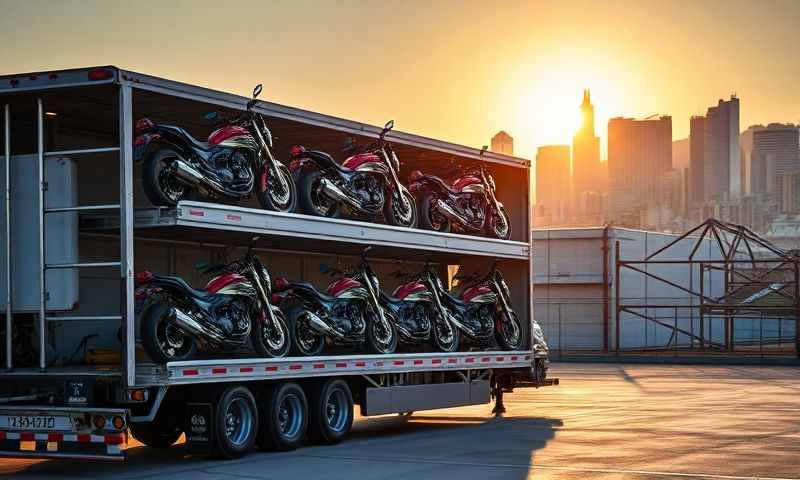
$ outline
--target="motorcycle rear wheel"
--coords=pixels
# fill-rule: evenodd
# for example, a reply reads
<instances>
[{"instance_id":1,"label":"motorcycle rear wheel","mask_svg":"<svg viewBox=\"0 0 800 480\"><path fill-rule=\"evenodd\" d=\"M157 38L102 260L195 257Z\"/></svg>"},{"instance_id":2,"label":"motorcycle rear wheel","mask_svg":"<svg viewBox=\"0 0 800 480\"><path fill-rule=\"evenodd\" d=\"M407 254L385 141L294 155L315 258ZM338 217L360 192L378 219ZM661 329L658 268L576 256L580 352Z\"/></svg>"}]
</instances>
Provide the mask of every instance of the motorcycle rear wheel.
<instances>
[{"instance_id":1,"label":"motorcycle rear wheel","mask_svg":"<svg viewBox=\"0 0 800 480\"><path fill-rule=\"evenodd\" d=\"M297 188L298 194L298 203L301 212L310 215L332 218L338 218L339 214L339 205L325 196L321 191L320 182L323 176L322 172L318 170L310 170L300 177Z\"/></svg>"},{"instance_id":2,"label":"motorcycle rear wheel","mask_svg":"<svg viewBox=\"0 0 800 480\"><path fill-rule=\"evenodd\" d=\"M316 356L322 353L325 346L325 337L314 333L308 326L303 324L299 319L300 315L305 311L302 309L298 309L290 314L290 329L292 342L292 350L293 354L304 356Z\"/></svg>"},{"instance_id":3,"label":"motorcycle rear wheel","mask_svg":"<svg viewBox=\"0 0 800 480\"><path fill-rule=\"evenodd\" d=\"M196 354L196 343L194 338L181 331L169 318L169 312L172 307L170 303L162 301L155 301L148 306L142 315L142 341L144 349L155 362L166 364L167 362L188 360Z\"/></svg>"},{"instance_id":4,"label":"motorcycle rear wheel","mask_svg":"<svg viewBox=\"0 0 800 480\"><path fill-rule=\"evenodd\" d=\"M430 192L425 192L420 198L418 204L418 224L423 229L446 233L451 232L451 222L440 213L433 206L437 199L436 195Z\"/></svg>"},{"instance_id":5,"label":"motorcycle rear wheel","mask_svg":"<svg viewBox=\"0 0 800 480\"><path fill-rule=\"evenodd\" d=\"M267 329L270 325L270 320L267 318L258 319L254 324L251 330L251 339L254 347L259 356L269 358L278 358L286 356L290 350L291 346L291 338L285 317L282 311L274 307L273 312L281 332L271 332ZM268 338L271 334L276 336L276 338Z\"/></svg>"},{"instance_id":6,"label":"motorcycle rear wheel","mask_svg":"<svg viewBox=\"0 0 800 480\"><path fill-rule=\"evenodd\" d=\"M269 177L269 168L266 164L259 176L259 180L256 186L256 193L257 199L262 208L268 210L288 213L295 211L297 204L297 190L292 176L287 167L282 164L276 164L277 173L282 177L282 182L278 182L277 179ZM288 190L284 192L281 187L281 183Z\"/></svg>"},{"instance_id":7,"label":"motorcycle rear wheel","mask_svg":"<svg viewBox=\"0 0 800 480\"><path fill-rule=\"evenodd\" d=\"M508 316L505 312L499 312L495 332L496 339L501 348L508 351L520 349L522 342L521 326L516 313L512 311Z\"/></svg>"},{"instance_id":8,"label":"motorcycle rear wheel","mask_svg":"<svg viewBox=\"0 0 800 480\"><path fill-rule=\"evenodd\" d=\"M170 163L181 158L180 154L169 148L158 148L148 153L145 159L143 167L143 188L146 195L153 205L158 206L174 206L189 193L190 189L171 174L166 169Z\"/></svg>"}]
</instances>

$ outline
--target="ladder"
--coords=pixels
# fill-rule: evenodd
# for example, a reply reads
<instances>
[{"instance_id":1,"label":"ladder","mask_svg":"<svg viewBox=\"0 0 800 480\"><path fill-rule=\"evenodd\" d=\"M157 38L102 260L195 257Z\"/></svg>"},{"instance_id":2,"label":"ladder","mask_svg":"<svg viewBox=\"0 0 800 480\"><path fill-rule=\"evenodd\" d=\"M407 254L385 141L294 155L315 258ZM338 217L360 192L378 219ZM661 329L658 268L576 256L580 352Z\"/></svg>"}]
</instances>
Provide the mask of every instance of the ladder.
<instances>
[{"instance_id":1,"label":"ladder","mask_svg":"<svg viewBox=\"0 0 800 480\"><path fill-rule=\"evenodd\" d=\"M36 115L38 175L38 251L39 309L37 319L39 334L39 369L44 373L47 369L48 322L83 321L120 321L123 326L123 364L126 385L133 385L135 381L133 311L132 291L133 287L133 224L132 155L131 88L124 84L119 90L119 130L120 142L118 146L45 152L44 107L42 97L36 98ZM49 157L76 156L115 152L120 153L120 203L76 206L46 207L45 159ZM111 211L118 210L120 217L120 259L94 262L46 263L45 241L46 235L45 218L49 215L73 212ZM50 270L104 268L115 267L120 268L122 298L120 311L115 315L48 316L47 307L48 297L46 279L46 272ZM5 346L6 370L13 370L13 319L12 272L11 181L11 105L7 103L3 106L4 116L4 131L5 181L3 186L5 202L4 251L6 270Z\"/></svg>"}]
</instances>

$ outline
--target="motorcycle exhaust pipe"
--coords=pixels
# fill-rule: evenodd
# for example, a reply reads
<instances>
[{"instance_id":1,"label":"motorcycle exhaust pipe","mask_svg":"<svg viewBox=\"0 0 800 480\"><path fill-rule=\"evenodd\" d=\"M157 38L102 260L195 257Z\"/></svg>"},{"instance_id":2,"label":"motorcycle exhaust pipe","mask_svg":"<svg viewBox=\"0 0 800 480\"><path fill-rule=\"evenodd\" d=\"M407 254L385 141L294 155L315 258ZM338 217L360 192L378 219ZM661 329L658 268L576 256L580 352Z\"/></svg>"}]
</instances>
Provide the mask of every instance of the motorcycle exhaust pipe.
<instances>
[{"instance_id":1,"label":"motorcycle exhaust pipe","mask_svg":"<svg viewBox=\"0 0 800 480\"><path fill-rule=\"evenodd\" d=\"M181 160L177 160L173 163L175 170L175 176L181 181L191 186L200 185L198 184L204 183L205 179L202 173L187 163Z\"/></svg>"},{"instance_id":2,"label":"motorcycle exhaust pipe","mask_svg":"<svg viewBox=\"0 0 800 480\"><path fill-rule=\"evenodd\" d=\"M325 323L321 318L312 312L307 311L301 314L298 318L299 321L306 322L312 330L319 334L340 338L346 338L342 334L338 332Z\"/></svg>"},{"instance_id":3,"label":"motorcycle exhaust pipe","mask_svg":"<svg viewBox=\"0 0 800 480\"><path fill-rule=\"evenodd\" d=\"M320 181L320 186L324 194L335 201L347 204L350 207L359 211L365 211L363 207L359 203L359 202L349 196L343 190L330 180L326 178L322 178Z\"/></svg>"},{"instance_id":4,"label":"motorcycle exhaust pipe","mask_svg":"<svg viewBox=\"0 0 800 480\"><path fill-rule=\"evenodd\" d=\"M459 214L449 205L441 199L437 199L436 203L436 207L442 215L452 222L463 224L468 224L469 222Z\"/></svg>"},{"instance_id":5,"label":"motorcycle exhaust pipe","mask_svg":"<svg viewBox=\"0 0 800 480\"><path fill-rule=\"evenodd\" d=\"M169 317L174 321L177 326L192 336L218 343L222 343L224 339L222 337L219 333L210 330L202 325L190 315L176 307L172 307L169 313Z\"/></svg>"}]
</instances>

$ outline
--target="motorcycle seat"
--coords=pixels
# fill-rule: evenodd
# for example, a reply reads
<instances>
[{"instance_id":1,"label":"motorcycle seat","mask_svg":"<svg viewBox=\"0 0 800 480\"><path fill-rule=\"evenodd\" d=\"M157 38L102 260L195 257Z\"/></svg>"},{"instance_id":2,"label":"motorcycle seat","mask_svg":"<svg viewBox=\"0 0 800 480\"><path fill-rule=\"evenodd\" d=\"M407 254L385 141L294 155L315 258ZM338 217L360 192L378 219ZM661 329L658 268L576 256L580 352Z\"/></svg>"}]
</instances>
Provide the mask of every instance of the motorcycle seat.
<instances>
[{"instance_id":1,"label":"motorcycle seat","mask_svg":"<svg viewBox=\"0 0 800 480\"><path fill-rule=\"evenodd\" d=\"M465 307L469 304L466 302L454 295L449 292L444 292L448 299L454 304L460 307Z\"/></svg>"},{"instance_id":2,"label":"motorcycle seat","mask_svg":"<svg viewBox=\"0 0 800 480\"><path fill-rule=\"evenodd\" d=\"M167 126L167 128L173 129L176 133L178 135L184 138L192 144L196 148L205 151L211 151L214 147L210 143L206 142L202 142L198 140L186 130L180 127L174 126Z\"/></svg>"},{"instance_id":3,"label":"motorcycle seat","mask_svg":"<svg viewBox=\"0 0 800 480\"><path fill-rule=\"evenodd\" d=\"M214 295L206 290L196 289L188 284L186 281L179 277L171 276L159 276L157 275L153 278L159 281L172 284L181 290L196 298L202 299Z\"/></svg>"},{"instance_id":4,"label":"motorcycle seat","mask_svg":"<svg viewBox=\"0 0 800 480\"><path fill-rule=\"evenodd\" d=\"M461 193L453 188L451 183L444 180L437 176L431 175L427 175L428 179L432 182L437 184L444 189L449 192L453 194L457 194Z\"/></svg>"},{"instance_id":5,"label":"motorcycle seat","mask_svg":"<svg viewBox=\"0 0 800 480\"><path fill-rule=\"evenodd\" d=\"M296 281L298 282L290 282L288 285L287 290L291 290L292 288L296 288L305 290L309 290L314 292L325 302L332 302L336 300L336 297L330 295L325 292L318 289L312 284L308 282Z\"/></svg>"},{"instance_id":6,"label":"motorcycle seat","mask_svg":"<svg viewBox=\"0 0 800 480\"><path fill-rule=\"evenodd\" d=\"M323 160L324 163L332 165L340 171L346 173L352 172L352 170L344 166L338 162L329 154L325 152L314 150L305 152L312 158L317 158Z\"/></svg>"},{"instance_id":7,"label":"motorcycle seat","mask_svg":"<svg viewBox=\"0 0 800 480\"><path fill-rule=\"evenodd\" d=\"M383 299L387 301L388 303L397 305L403 303L405 300L382 293L381 295Z\"/></svg>"}]
</instances>

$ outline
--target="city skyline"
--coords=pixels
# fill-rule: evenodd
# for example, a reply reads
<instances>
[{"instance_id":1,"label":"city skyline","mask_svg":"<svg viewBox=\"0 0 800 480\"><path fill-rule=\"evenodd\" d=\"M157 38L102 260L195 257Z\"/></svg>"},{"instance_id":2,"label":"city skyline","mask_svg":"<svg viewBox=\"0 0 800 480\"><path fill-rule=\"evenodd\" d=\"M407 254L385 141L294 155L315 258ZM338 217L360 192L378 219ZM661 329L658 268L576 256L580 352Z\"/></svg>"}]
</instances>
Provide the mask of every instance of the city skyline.
<instances>
[{"instance_id":1,"label":"city skyline","mask_svg":"<svg viewBox=\"0 0 800 480\"><path fill-rule=\"evenodd\" d=\"M272 1L196 2L57 2L0 0L6 14L0 18L0 28L8 38L27 38L2 52L2 70L7 73L107 64L246 95L255 83L264 82L264 99L378 125L394 118L398 129L478 147L502 129L516 139L515 154L532 160L539 145L569 144L576 123L575 92L591 88L598 126L617 116L644 118L657 112L681 119L704 113L706 106L735 92L742 100L741 125L800 122L800 91L794 86L800 74L800 60L794 51L800 42L800 3L735 1L675 2L636 1L547 3L541 2L503 2L488 11L482 2L462 1L414 2L399 10L381 2ZM237 28L216 36L220 17L237 16ZM686 138L689 132L689 121L674 121L673 139ZM124 48L106 49L106 38L128 38ZM192 23L166 21L191 11ZM605 129L599 129L603 159L607 143ZM345 86L331 93L330 85Z\"/></svg>"}]
</instances>

